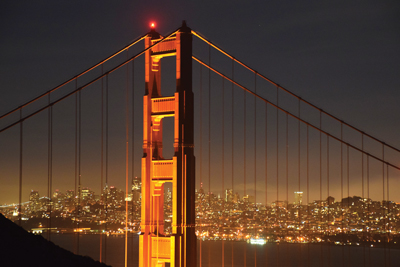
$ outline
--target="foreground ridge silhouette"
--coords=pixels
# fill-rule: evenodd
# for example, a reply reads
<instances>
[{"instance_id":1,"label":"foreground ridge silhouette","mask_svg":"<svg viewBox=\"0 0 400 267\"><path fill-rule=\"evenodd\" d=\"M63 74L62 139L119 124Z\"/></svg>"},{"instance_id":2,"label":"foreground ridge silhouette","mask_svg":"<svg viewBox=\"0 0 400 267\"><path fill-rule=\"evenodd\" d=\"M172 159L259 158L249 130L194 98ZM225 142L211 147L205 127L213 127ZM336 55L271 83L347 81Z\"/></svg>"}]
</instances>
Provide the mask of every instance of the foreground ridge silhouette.
<instances>
[{"instance_id":1,"label":"foreground ridge silhouette","mask_svg":"<svg viewBox=\"0 0 400 267\"><path fill-rule=\"evenodd\" d=\"M38 266L45 267L49 266L64 267L70 266L101 267L105 267L110 266L103 263L98 262L87 256L76 255L73 253L58 246L39 235L35 235L28 232L8 219L2 214L0 212L0 266L8 267L17 266Z\"/></svg>"}]
</instances>

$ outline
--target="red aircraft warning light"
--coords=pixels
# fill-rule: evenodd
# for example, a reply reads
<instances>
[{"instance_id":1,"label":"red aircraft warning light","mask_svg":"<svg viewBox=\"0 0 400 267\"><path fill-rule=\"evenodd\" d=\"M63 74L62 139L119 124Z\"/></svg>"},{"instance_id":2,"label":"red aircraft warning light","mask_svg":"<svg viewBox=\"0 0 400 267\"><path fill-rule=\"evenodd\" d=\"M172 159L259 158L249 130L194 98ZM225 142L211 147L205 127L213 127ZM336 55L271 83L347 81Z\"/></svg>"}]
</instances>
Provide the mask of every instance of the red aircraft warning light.
<instances>
[{"instance_id":1,"label":"red aircraft warning light","mask_svg":"<svg viewBox=\"0 0 400 267\"><path fill-rule=\"evenodd\" d=\"M155 29L155 23L153 21L150 25L151 29Z\"/></svg>"}]
</instances>

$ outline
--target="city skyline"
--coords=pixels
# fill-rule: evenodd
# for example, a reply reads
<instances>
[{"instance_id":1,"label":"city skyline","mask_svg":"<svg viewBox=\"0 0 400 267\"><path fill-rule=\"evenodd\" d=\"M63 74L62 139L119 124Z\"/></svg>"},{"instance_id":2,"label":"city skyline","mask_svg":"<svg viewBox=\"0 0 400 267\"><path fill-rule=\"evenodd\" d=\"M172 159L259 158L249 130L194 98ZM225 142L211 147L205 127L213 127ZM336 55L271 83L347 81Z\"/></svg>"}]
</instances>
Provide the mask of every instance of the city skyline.
<instances>
[{"instance_id":1,"label":"city skyline","mask_svg":"<svg viewBox=\"0 0 400 267\"><path fill-rule=\"evenodd\" d=\"M9 3L5 6L6 14L2 18L9 27L5 29L1 52L2 56L0 89L3 94L0 104L1 114L41 93L99 61L134 38L148 31L150 21L155 21L157 30L162 34L180 25L181 21L189 16L188 25L236 56L252 67L309 101L366 132L396 147L400 147L400 141L397 137L399 116L398 106L396 102L400 82L397 74L399 69L397 48L400 44L396 34L395 11L391 6L371 1L361 5L342 2L343 9L338 10L336 4L295 4L296 8L282 3L269 6L265 3L244 6L238 3L231 4L233 12L224 12L224 6L209 2L176 5L177 9L157 3L170 11L169 15L141 4L139 10L124 2L110 5L111 9L101 5L94 7L84 3L79 11L69 5L64 6L62 13L56 5L49 3L16 5ZM47 121L43 113L39 119L25 123L24 130L32 135L25 137L23 176L23 191L29 191L32 183L46 185L47 153L37 149L47 145L46 129L36 130L40 120ZM73 157L73 117L54 125L55 145L53 174L55 187L69 187L75 180ZM1 173L2 189L0 196L18 198L18 151L17 128L6 136L2 133L1 140L6 140L10 134L13 138L0 144L2 151L11 149L0 161L0 167L11 166L10 173ZM89 118L83 117L89 132L84 135L82 165L82 181L92 187L100 188L100 141L91 138L90 133L96 126L92 126ZM118 149L125 143L119 142L110 148L109 182L121 187L124 182L124 158ZM134 176L140 176L141 140L141 130L135 131L136 141ZM114 102L111 108L114 118L112 126L116 130L121 128L123 108L120 102ZM222 191L221 175L211 171L212 191ZM137 85L138 101L135 105L135 110L141 112L140 104L144 86L138 71ZM60 111L72 113L74 101L72 100L54 109L56 122ZM370 176L371 188L382 187L381 173L377 171ZM243 175L239 171L234 180L234 187L244 188ZM209 176L197 174L197 188L202 179L206 187ZM210 19L204 20L200 13L206 9L210 10ZM201 165L199 154L200 147L198 142L196 148L197 165ZM360 180L360 174L351 172L351 181ZM85 110L84 116L89 116L98 105L95 101L93 109ZM91 97L94 91L90 90L82 96L84 101ZM207 161L203 156L203 174L208 172ZM56 138L62 134L72 137L64 141ZM109 25L114 25L99 31L96 25ZM211 164L220 163L220 156L211 160ZM233 174L225 173L225 185ZM111 12L108 19L97 15ZM247 182L247 190L254 190L251 182ZM237 153L244 149L241 142L237 147ZM234 36L246 36L246 42L240 40ZM273 195L275 190L272 184L268 195ZM332 175L332 181L337 181L340 175ZM31 53L28 44L33 45L35 53ZM297 183L294 175L290 174L289 179ZM238 136L243 133L236 128L234 133ZM122 91L114 96L119 101ZM277 178L271 172L269 180ZM213 121L211 125L214 129L218 122ZM142 63L138 62L135 69L139 69ZM81 42L75 42L73 38L80 38ZM258 199L263 191L257 191ZM282 164L280 174L285 172ZM206 153L206 139L203 144ZM90 147L96 141L96 148ZM324 181L324 194L327 189ZM299 189L289 187L290 191ZM83 29L78 25L87 25ZM335 182L330 186L334 190ZM301 190L305 191L303 182ZM263 164L262 159L257 165Z\"/></svg>"},{"instance_id":2,"label":"city skyline","mask_svg":"<svg viewBox=\"0 0 400 267\"><path fill-rule=\"evenodd\" d=\"M302 192L292 192L297 198L298 203L289 203L285 201L276 201L268 205L253 202L251 196L240 197L237 193L232 195L232 189L226 189L226 196L222 197L207 193L201 188L196 194L195 200L196 214L196 237L203 240L225 240L238 241L260 239L264 242L314 243L324 242L339 245L355 245L382 246L380 242L389 242L395 246L399 240L399 217L396 215L400 209L400 205L389 201L382 202L355 196L344 198L338 201L331 197L302 205ZM130 212L128 220L128 232L140 232L140 211L141 199L140 195L134 196L134 192L140 192L140 185L135 178L128 201L124 200L125 194L120 190L112 186L105 188L101 196L96 196L87 188L81 191L82 197L77 197L71 189L64 194L55 190L51 200L39 196L38 192L32 190L29 202L23 205L21 217L23 226L26 230L37 234L74 233L78 231L84 234L123 234L124 230L120 227L125 223L125 211L124 204L128 203ZM164 230L166 234L171 233L172 203L172 192L167 188L164 203ZM19 213L11 207L0 206L1 212L10 219L18 223Z\"/></svg>"},{"instance_id":3,"label":"city skyline","mask_svg":"<svg viewBox=\"0 0 400 267\"><path fill-rule=\"evenodd\" d=\"M304 192L294 191L289 193L291 198L287 199L284 198L272 200L268 203L262 202L255 202L254 195L249 194L245 195L240 195L238 191L233 191L232 188L226 188L224 194L219 193L215 194L212 192L206 191L201 187L195 189L196 195L200 192L228 202L234 199L255 204L266 205L272 205L277 202L280 202L288 204L301 205L307 205L316 201L327 201L328 198L332 198L334 202L341 202L340 196L330 195L321 199L310 199L308 203L305 200L303 196ZM53 197L49 198L45 193L40 196L40 190L30 189L30 194L26 197L27 201L25 201L21 204L27 204L30 200L29 196L33 193L37 193L41 199L51 199L57 194L62 194L64 195L73 194L74 198L78 199L78 194L75 194L75 190L71 189L67 189L63 191L55 188L51 195ZM141 180L135 177L130 184L130 188L128 199L132 200L135 191L141 193ZM100 201L101 192L97 192L88 187L83 186L81 189L81 197L84 197L89 191L94 201ZM172 189L170 185L166 185L164 189L165 198L171 197ZM0 203L0 207L9 207L13 206L18 209L18 203L9 202ZM374 201L381 201L383 200L379 199L367 198L355 195L347 195L342 198L344 199L356 197L363 199L370 199ZM124 200L126 195L125 191L113 185L104 185L103 193L108 188L114 188L123 192ZM400 205L400 202L393 201L392 199L386 200L385 198L383 201L389 201ZM140 181L139 187L136 181ZM137 200L138 196L135 197Z\"/></svg>"}]
</instances>

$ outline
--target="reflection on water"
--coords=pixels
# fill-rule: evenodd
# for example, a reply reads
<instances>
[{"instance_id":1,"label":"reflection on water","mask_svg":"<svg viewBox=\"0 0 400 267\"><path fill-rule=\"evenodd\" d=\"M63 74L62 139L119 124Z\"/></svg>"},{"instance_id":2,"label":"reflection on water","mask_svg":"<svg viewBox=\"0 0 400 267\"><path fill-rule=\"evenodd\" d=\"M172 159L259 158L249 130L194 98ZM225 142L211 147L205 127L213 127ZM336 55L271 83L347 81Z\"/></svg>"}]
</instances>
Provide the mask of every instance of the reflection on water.
<instances>
[{"instance_id":1,"label":"reflection on water","mask_svg":"<svg viewBox=\"0 0 400 267\"><path fill-rule=\"evenodd\" d=\"M323 266L338 267L346 266L357 267L394 266L399 266L400 258L400 250L377 248L373 248L361 246L342 246L314 244L284 244L268 243L264 245L253 245L245 242L229 241L200 241L199 240L196 247L199 254L201 244L201 266L206 267L227 266L231 267L256 266L281 267L302 266L319 267ZM124 252L125 236L110 236L106 238L103 236L102 242L103 252L102 256L103 262L114 267L124 267ZM89 256L96 260L100 259L100 235L79 235L79 254ZM51 236L51 241L60 246L75 253L78 248L76 235L61 234ZM139 239L137 235L129 236L128 243L128 266L133 267L138 266ZM200 266L200 257L198 257L198 266Z\"/></svg>"}]
</instances>

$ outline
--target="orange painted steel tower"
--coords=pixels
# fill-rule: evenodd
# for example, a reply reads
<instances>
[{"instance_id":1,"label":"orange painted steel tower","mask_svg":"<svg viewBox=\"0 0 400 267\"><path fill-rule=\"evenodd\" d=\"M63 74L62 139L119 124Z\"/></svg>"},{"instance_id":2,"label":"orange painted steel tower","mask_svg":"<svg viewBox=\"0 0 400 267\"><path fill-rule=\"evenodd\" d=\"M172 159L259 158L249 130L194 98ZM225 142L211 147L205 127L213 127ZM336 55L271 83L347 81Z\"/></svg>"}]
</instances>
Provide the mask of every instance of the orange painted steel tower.
<instances>
[{"instance_id":1,"label":"orange painted steel tower","mask_svg":"<svg viewBox=\"0 0 400 267\"><path fill-rule=\"evenodd\" d=\"M139 247L139 266L144 267L161 266L182 267L196 266L195 206L195 161L193 150L194 131L193 126L192 60L192 37L191 30L184 21L182 26L177 32L145 52L145 88L143 118L143 150L144 154L142 160L142 204L141 231ZM173 96L161 96L161 59L168 56L176 56L176 90ZM172 159L164 159L162 153L163 117L174 117L174 155ZM164 233L164 185L167 181L172 183L172 201L173 205L172 232L169 236ZM145 39L146 48L160 41L162 37L152 28L150 32Z\"/></svg>"}]
</instances>

